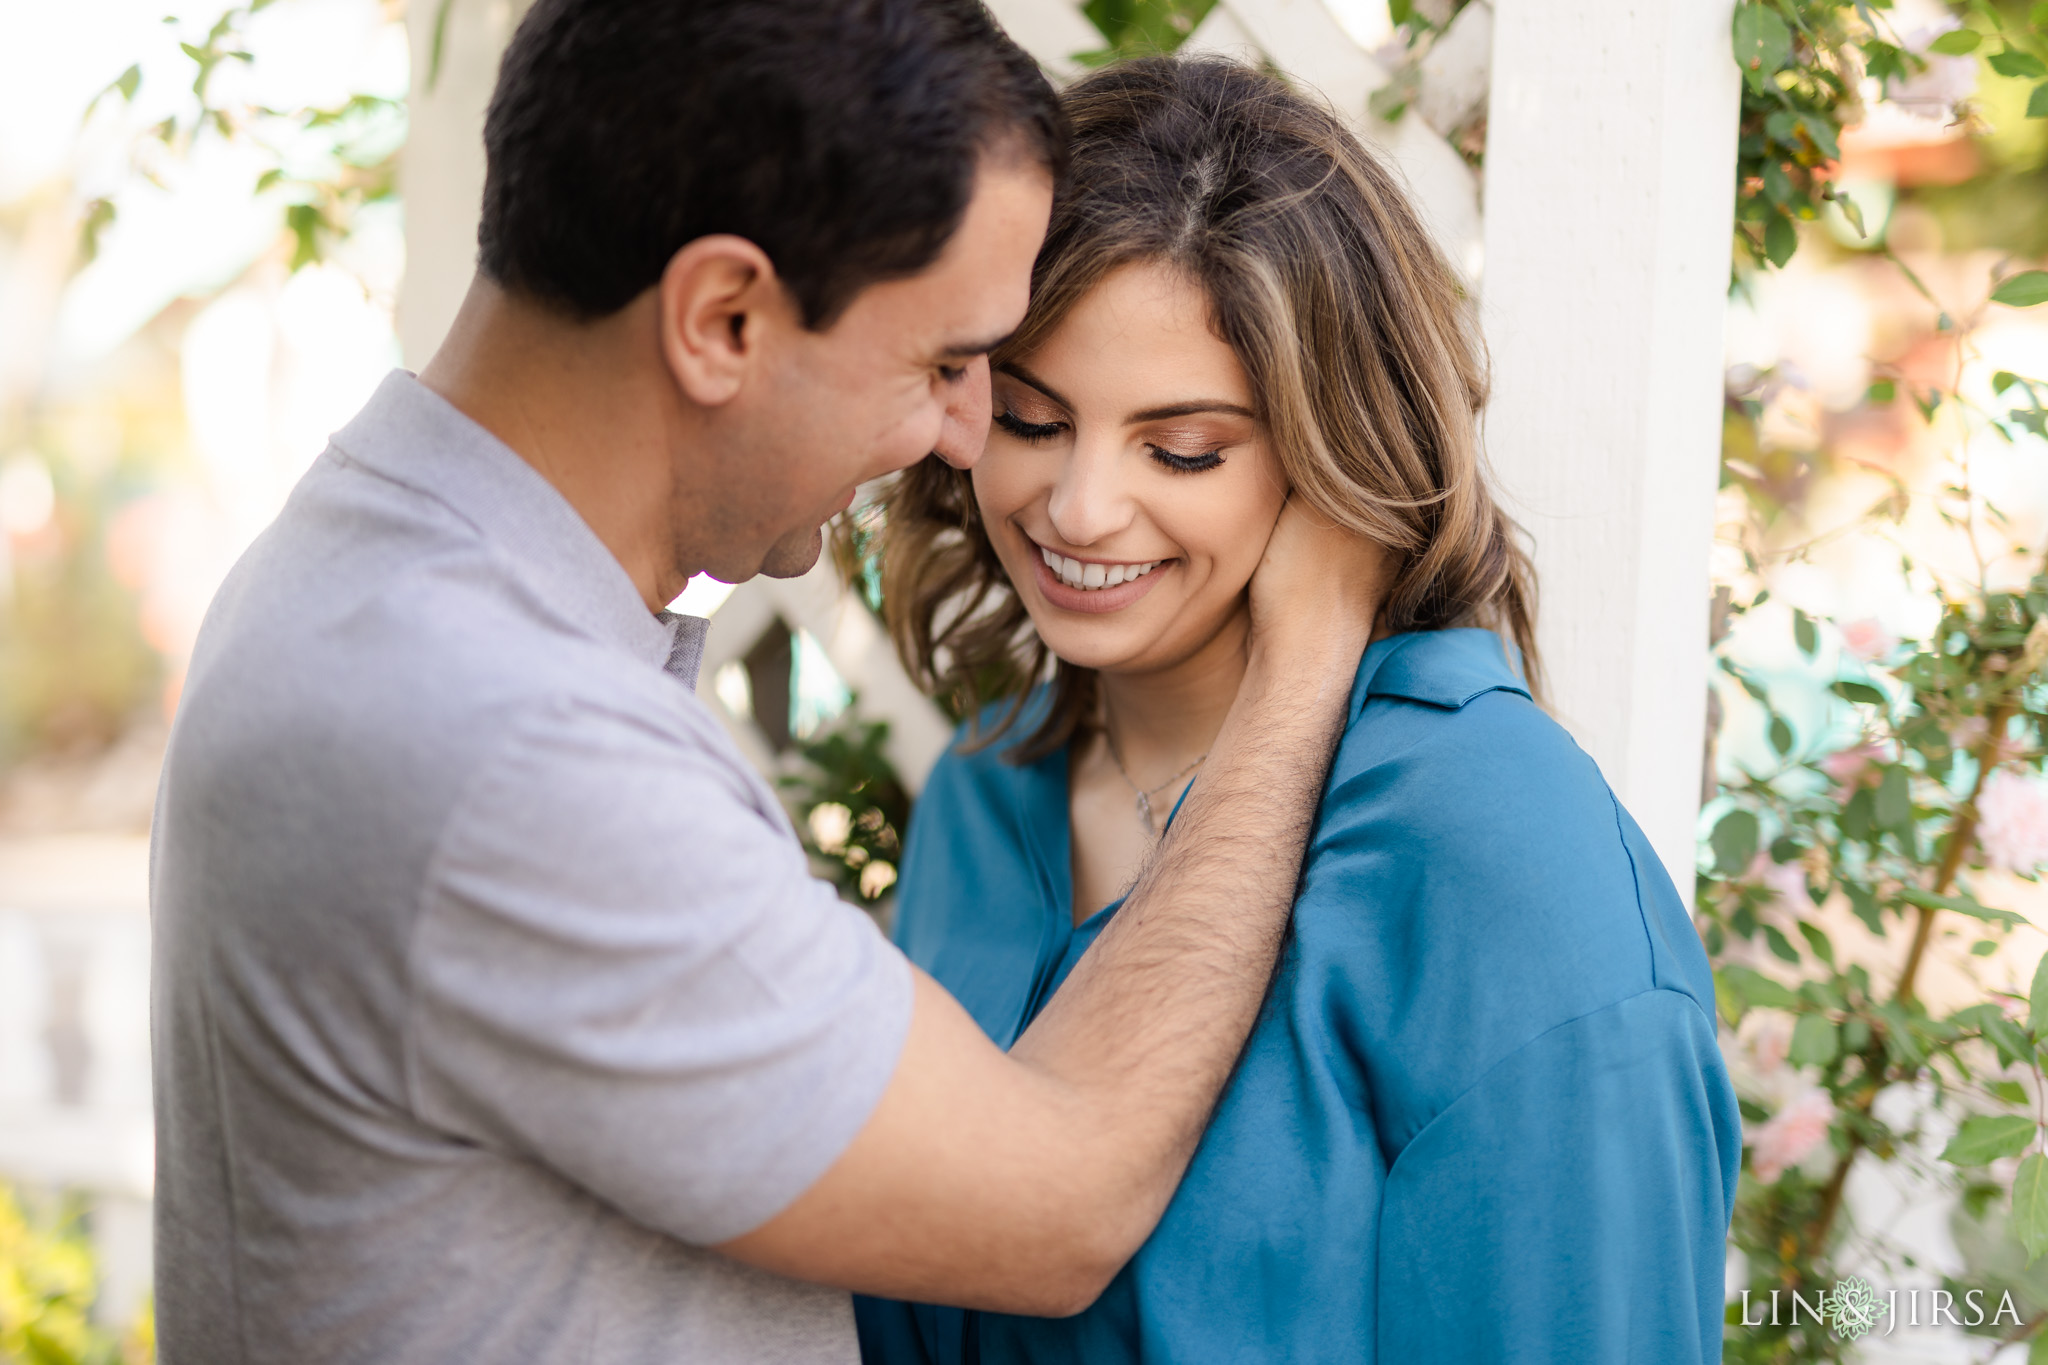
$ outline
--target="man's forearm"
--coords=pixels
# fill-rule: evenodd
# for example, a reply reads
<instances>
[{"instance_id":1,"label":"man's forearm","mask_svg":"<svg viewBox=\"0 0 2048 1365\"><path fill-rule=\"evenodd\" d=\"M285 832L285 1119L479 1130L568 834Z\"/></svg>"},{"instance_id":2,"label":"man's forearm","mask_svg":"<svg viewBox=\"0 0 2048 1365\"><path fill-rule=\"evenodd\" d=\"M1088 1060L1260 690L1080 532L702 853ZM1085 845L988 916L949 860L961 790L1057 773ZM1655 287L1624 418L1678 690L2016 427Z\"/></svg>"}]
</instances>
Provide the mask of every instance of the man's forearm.
<instances>
[{"instance_id":1,"label":"man's forearm","mask_svg":"<svg viewBox=\"0 0 2048 1365\"><path fill-rule=\"evenodd\" d=\"M1256 1018L1285 932L1303 853L1389 562L1382 553L1289 506L1276 529L1252 588L1253 650L1241 689L1194 790L1124 906L1034 1024L1006 1056L938 985L919 973L911 1025L896 1072L867 1123L831 1168L777 1217L720 1249L765 1269L888 1296L1027 1314L1068 1315L1091 1303L1158 1222Z\"/></svg>"},{"instance_id":2,"label":"man's forearm","mask_svg":"<svg viewBox=\"0 0 2048 1365\"><path fill-rule=\"evenodd\" d=\"M1165 1207L1259 1011L1284 935L1301 863L1365 636L1358 630L1329 632L1314 647L1256 657L1198 783L1122 909L1010 1055L1063 1084L1093 1119L1074 1136L1092 1147L1091 1197L1114 1192L1097 1211L1105 1237L1134 1251Z\"/></svg>"}]
</instances>

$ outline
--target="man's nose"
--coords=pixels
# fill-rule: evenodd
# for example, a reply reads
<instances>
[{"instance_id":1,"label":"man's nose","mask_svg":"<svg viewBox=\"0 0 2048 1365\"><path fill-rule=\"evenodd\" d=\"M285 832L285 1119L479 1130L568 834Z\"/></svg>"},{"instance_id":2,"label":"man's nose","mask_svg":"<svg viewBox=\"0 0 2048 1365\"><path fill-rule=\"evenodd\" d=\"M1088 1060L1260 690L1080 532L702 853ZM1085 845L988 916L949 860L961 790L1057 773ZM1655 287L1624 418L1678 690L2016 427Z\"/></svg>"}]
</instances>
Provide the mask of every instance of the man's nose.
<instances>
[{"instance_id":1,"label":"man's nose","mask_svg":"<svg viewBox=\"0 0 2048 1365\"><path fill-rule=\"evenodd\" d=\"M992 418L991 380L988 360L984 355L968 362L964 376L948 387L939 438L932 452L953 467L964 470L972 468L985 450Z\"/></svg>"}]
</instances>

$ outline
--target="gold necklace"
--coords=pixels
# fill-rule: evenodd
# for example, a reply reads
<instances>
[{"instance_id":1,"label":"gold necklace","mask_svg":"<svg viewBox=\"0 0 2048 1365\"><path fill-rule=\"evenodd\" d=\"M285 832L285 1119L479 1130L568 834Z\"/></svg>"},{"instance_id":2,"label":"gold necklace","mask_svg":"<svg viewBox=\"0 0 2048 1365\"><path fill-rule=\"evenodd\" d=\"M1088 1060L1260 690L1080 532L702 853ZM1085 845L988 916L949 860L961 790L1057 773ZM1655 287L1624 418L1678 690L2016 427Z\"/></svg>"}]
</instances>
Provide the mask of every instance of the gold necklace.
<instances>
[{"instance_id":1,"label":"gold necklace","mask_svg":"<svg viewBox=\"0 0 2048 1365\"><path fill-rule=\"evenodd\" d=\"M1104 736L1112 760L1120 774L1135 794L1135 807L1150 837L1158 838L1161 832L1156 825L1152 796L1193 773L1207 758L1206 752L1171 777L1149 789L1141 788L1130 775L1121 758L1114 738L1105 725Z\"/></svg>"}]
</instances>

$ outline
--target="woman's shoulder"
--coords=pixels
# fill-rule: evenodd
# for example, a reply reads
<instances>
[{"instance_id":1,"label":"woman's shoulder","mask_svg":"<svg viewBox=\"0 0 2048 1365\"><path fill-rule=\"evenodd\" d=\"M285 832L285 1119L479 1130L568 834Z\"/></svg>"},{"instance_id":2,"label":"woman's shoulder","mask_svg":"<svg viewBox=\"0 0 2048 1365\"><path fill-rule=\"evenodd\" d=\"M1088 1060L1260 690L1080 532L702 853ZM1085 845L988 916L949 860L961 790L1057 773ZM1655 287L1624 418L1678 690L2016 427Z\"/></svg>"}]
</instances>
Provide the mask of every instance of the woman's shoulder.
<instances>
[{"instance_id":1,"label":"woman's shoulder","mask_svg":"<svg viewBox=\"0 0 2048 1365\"><path fill-rule=\"evenodd\" d=\"M1681 901L1659 862L1591 759L1539 705L1491 632L1459 631L1396 637L1362 668L1353 711L1314 835L1297 924L1309 924L1340 948L1383 937L1388 951L1439 957L1465 971L1481 958L1516 976L1553 977L1552 987L1570 996L1607 999L1669 979L1692 993L1703 968Z\"/></svg>"},{"instance_id":2,"label":"woman's shoulder","mask_svg":"<svg viewBox=\"0 0 2048 1365\"><path fill-rule=\"evenodd\" d=\"M1333 762L1333 795L1350 783L1399 784L1408 809L1421 817L1473 795L1475 788L1539 788L1554 795L1567 791L1602 805L1611 800L1596 765L1536 702L1507 645L1491 630L1466 628L1402 634L1374 643L1361 662L1352 693L1346 731Z\"/></svg>"},{"instance_id":3,"label":"woman's shoulder","mask_svg":"<svg viewBox=\"0 0 2048 1365\"><path fill-rule=\"evenodd\" d=\"M1620 808L1594 761L1530 697L1528 688L1491 631L1464 630L1411 634L1378 643L1361 667L1351 719L1335 762L1311 848L1308 884L1346 904L1369 899L1382 915L1408 913L1455 935L1442 910L1469 927L1477 920L1564 920L1586 928L1590 919L1632 920L1638 915L1637 877Z\"/></svg>"}]
</instances>

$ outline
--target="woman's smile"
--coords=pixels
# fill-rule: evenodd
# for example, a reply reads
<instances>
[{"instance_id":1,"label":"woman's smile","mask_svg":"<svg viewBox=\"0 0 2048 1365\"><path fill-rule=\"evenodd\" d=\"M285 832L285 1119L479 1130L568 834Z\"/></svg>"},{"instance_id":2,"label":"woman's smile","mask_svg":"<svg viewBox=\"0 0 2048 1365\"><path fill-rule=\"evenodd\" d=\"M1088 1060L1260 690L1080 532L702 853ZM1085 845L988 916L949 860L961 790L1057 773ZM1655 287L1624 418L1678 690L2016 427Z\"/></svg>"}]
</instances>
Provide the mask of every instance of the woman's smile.
<instances>
[{"instance_id":1,"label":"woman's smile","mask_svg":"<svg viewBox=\"0 0 2048 1365\"><path fill-rule=\"evenodd\" d=\"M1155 587L1163 571L1170 570L1177 561L1169 558L1140 561L1087 560L1066 556L1039 543L1027 534L1023 537L1038 553L1035 576L1041 593L1055 608L1094 614L1110 612L1132 605Z\"/></svg>"}]
</instances>

